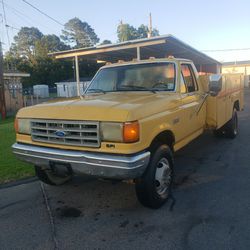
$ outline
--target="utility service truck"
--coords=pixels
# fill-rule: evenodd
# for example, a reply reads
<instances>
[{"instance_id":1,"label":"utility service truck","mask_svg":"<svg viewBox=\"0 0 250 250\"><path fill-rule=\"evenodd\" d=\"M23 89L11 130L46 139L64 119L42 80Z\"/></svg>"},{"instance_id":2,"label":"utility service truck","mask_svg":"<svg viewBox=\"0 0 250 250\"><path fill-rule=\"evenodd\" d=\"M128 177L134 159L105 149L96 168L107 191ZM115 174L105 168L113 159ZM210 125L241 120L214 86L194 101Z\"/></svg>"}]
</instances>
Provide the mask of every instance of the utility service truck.
<instances>
[{"instance_id":1,"label":"utility service truck","mask_svg":"<svg viewBox=\"0 0 250 250\"><path fill-rule=\"evenodd\" d=\"M36 173L40 180L50 185L60 185L70 180L74 174L80 173L106 179L127 180L134 180L137 198L145 207L158 208L168 199L173 181L174 153L202 134L207 129L213 131L216 136L235 138L238 132L238 123L237 112L243 110L243 83L241 75L221 75L199 76L193 62L189 60L169 57L161 59L135 60L128 62L120 62L106 65L100 68L83 95L75 98L45 103L21 109L17 114L15 122L16 136L16 142L12 147L14 152L20 159L34 164Z\"/></svg>"}]
</instances>

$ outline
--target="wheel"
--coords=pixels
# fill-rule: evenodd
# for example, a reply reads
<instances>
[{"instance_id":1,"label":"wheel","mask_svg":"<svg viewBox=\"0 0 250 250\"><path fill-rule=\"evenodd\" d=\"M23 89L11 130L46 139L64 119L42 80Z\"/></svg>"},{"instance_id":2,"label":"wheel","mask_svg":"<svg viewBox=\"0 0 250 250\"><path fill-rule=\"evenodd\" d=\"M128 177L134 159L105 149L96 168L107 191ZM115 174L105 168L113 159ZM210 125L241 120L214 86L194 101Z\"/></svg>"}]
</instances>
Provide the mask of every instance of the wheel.
<instances>
[{"instance_id":1,"label":"wheel","mask_svg":"<svg viewBox=\"0 0 250 250\"><path fill-rule=\"evenodd\" d=\"M164 144L161 144L152 152L151 159L146 171L142 177L136 180L136 185L135 185L137 197L141 204L147 207L156 209L162 206L167 200L170 194L173 177L173 157L172 152L168 146Z\"/></svg>"},{"instance_id":2,"label":"wheel","mask_svg":"<svg viewBox=\"0 0 250 250\"><path fill-rule=\"evenodd\" d=\"M237 110L235 109L234 108L233 113L231 120L226 124L225 131L225 135L229 138L233 139L237 136L238 132L238 121Z\"/></svg>"},{"instance_id":3,"label":"wheel","mask_svg":"<svg viewBox=\"0 0 250 250\"><path fill-rule=\"evenodd\" d=\"M213 133L215 137L222 137L225 133L224 129L222 128L214 130L213 129Z\"/></svg>"},{"instance_id":4,"label":"wheel","mask_svg":"<svg viewBox=\"0 0 250 250\"><path fill-rule=\"evenodd\" d=\"M58 173L57 170L53 169L42 169L41 167L37 166L35 166L35 170L36 174L40 181L50 185L61 185L71 180L72 176L72 171L68 169L69 170L63 173Z\"/></svg>"}]
</instances>

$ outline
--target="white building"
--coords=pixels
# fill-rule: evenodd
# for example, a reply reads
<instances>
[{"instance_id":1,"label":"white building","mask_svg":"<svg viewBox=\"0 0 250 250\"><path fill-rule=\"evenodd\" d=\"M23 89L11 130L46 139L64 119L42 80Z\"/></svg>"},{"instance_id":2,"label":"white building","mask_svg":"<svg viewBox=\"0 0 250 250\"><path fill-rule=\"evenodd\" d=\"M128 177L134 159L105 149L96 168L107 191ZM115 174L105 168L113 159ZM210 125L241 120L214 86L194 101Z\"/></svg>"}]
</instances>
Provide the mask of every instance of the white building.
<instances>
[{"instance_id":1,"label":"white building","mask_svg":"<svg viewBox=\"0 0 250 250\"><path fill-rule=\"evenodd\" d=\"M77 96L77 83L75 82L57 82L59 83L55 83L57 87L57 96L60 97L73 97ZM91 81L83 81L85 82L80 82L80 93L83 94L84 92L84 91L90 82Z\"/></svg>"},{"instance_id":2,"label":"white building","mask_svg":"<svg viewBox=\"0 0 250 250\"><path fill-rule=\"evenodd\" d=\"M222 73L234 73L232 74L239 73L244 74L244 83L245 87L250 87L250 61L238 61L234 62L226 62L222 64Z\"/></svg>"},{"instance_id":3,"label":"white building","mask_svg":"<svg viewBox=\"0 0 250 250\"><path fill-rule=\"evenodd\" d=\"M34 85L33 88L33 95L41 98L45 98L49 97L49 89L48 85Z\"/></svg>"}]
</instances>

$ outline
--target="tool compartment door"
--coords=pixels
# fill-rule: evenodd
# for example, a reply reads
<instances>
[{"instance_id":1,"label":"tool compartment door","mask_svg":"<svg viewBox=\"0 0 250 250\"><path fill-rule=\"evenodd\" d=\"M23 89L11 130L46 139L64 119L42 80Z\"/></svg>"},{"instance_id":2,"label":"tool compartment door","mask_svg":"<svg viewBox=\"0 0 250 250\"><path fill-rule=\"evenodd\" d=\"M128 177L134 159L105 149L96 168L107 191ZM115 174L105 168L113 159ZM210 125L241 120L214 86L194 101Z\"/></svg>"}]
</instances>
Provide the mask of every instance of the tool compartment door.
<instances>
[{"instance_id":1,"label":"tool compartment door","mask_svg":"<svg viewBox=\"0 0 250 250\"><path fill-rule=\"evenodd\" d=\"M229 121L232 117L233 109L235 102L239 102L239 108L241 111L244 100L243 97L243 78L241 74L222 74L222 88L217 96L209 96L207 100L207 123L208 127L219 129Z\"/></svg>"},{"instance_id":2,"label":"tool compartment door","mask_svg":"<svg viewBox=\"0 0 250 250\"><path fill-rule=\"evenodd\" d=\"M234 105L238 100L239 103L239 110L241 110L241 108L243 101L242 92L243 94L243 78L241 74L226 74L228 75L224 75L223 80L225 82L226 94L226 119L227 121L231 119Z\"/></svg>"},{"instance_id":3,"label":"tool compartment door","mask_svg":"<svg viewBox=\"0 0 250 250\"><path fill-rule=\"evenodd\" d=\"M220 92L217 97L214 98L214 100L216 103L216 113L217 129L221 127L226 123L227 119L227 97L228 99L226 84L225 78L223 75L222 80L222 88Z\"/></svg>"}]
</instances>

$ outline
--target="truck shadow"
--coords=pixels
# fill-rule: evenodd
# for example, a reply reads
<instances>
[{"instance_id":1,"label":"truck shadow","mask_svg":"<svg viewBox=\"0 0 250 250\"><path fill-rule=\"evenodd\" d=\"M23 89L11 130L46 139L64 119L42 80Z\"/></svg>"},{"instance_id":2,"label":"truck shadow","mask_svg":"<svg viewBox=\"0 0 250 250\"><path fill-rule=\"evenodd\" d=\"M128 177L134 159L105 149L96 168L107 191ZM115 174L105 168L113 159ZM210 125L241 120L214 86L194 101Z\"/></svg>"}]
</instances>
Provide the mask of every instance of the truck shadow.
<instances>
[{"instance_id":1,"label":"truck shadow","mask_svg":"<svg viewBox=\"0 0 250 250\"><path fill-rule=\"evenodd\" d=\"M50 198L56 213L60 217L75 217L80 216L84 213L89 213L93 215L93 211L107 209L118 210L132 210L137 209L142 206L137 201L134 189L134 185L130 185L126 183L113 181L98 180L92 177L84 176L76 176L71 183L60 187L46 187L49 191ZM226 139L220 139L213 137L209 132L204 134L181 150L176 153L175 158L175 177L173 187L173 197L175 197L175 192L180 190L185 192L186 189L190 189L200 185L220 180L224 175L225 170L228 165L223 159L223 153L230 145L230 141L225 144Z\"/></svg>"},{"instance_id":2,"label":"truck shadow","mask_svg":"<svg viewBox=\"0 0 250 250\"><path fill-rule=\"evenodd\" d=\"M223 156L224 152L229 148L231 144L229 139L225 138L215 138L211 132L207 132L198 138L179 151L175 155L175 176L174 187L175 189L189 187L200 184L218 180L218 179L222 178L224 170L226 169L228 165L226 161L224 161Z\"/></svg>"}]
</instances>

